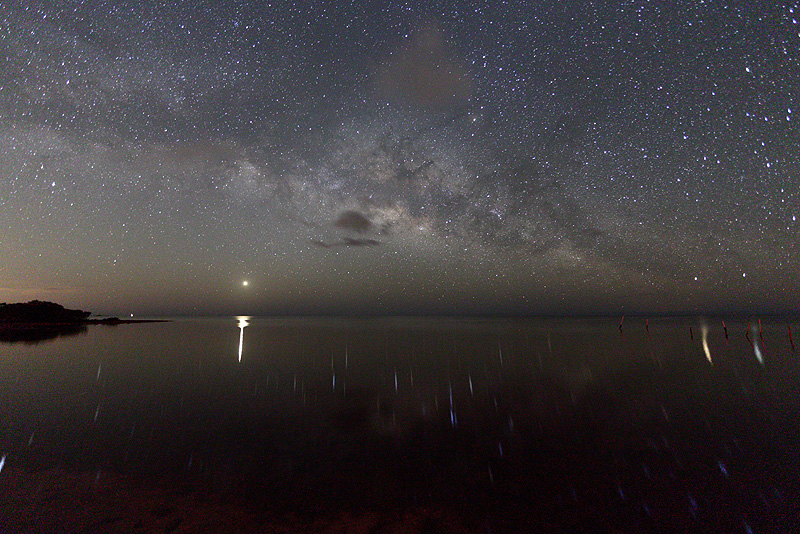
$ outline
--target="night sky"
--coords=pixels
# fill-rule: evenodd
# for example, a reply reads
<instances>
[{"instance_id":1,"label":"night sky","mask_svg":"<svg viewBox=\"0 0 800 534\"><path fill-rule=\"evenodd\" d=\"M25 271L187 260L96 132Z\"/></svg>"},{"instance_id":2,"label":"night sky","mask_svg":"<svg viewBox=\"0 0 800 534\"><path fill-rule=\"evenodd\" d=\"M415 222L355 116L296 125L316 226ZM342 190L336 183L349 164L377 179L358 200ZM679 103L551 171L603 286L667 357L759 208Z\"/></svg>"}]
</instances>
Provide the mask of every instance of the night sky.
<instances>
[{"instance_id":1,"label":"night sky","mask_svg":"<svg viewBox=\"0 0 800 534\"><path fill-rule=\"evenodd\" d=\"M314 314L788 312L800 310L800 138L800 3L703 1L275 2L9 1L0 8L0 303L44 299L96 312L122 314Z\"/></svg>"}]
</instances>

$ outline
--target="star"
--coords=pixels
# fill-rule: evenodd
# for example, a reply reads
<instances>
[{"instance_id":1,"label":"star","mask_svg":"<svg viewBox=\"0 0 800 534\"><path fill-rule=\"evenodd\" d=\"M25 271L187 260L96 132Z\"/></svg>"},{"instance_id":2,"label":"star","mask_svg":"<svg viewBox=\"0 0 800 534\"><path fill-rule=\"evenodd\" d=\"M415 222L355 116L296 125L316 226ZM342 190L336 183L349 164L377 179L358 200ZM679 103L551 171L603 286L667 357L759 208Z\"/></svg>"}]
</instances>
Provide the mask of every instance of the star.
<instances>
[{"instance_id":1,"label":"star","mask_svg":"<svg viewBox=\"0 0 800 534\"><path fill-rule=\"evenodd\" d=\"M74 1L12 2L0 18L8 36L0 78L0 303L74 295L76 307L114 312L134 305L138 315L195 310L205 313L477 313L606 312L610 306L670 312L741 307L740 290L757 291L762 309L800 310L800 296L793 276L800 268L796 216L800 187L792 172L800 163L794 101L800 78L800 60L792 54L797 7L788 5L765 19L756 11L722 10L714 3L680 5L664 19L646 2L634 9L605 0L573 17L558 16L557 2L512 2L503 8L449 9L447 3L423 1L388 10L298 10L298 2L210 2L200 18L181 3L138 2L136 9L116 9L113 2L89 2L65 19ZM244 275L271 281L251 291ZM697 274L705 292L680 282ZM764 35L776 36L770 47L760 47ZM139 304L144 295L169 295Z\"/></svg>"}]
</instances>

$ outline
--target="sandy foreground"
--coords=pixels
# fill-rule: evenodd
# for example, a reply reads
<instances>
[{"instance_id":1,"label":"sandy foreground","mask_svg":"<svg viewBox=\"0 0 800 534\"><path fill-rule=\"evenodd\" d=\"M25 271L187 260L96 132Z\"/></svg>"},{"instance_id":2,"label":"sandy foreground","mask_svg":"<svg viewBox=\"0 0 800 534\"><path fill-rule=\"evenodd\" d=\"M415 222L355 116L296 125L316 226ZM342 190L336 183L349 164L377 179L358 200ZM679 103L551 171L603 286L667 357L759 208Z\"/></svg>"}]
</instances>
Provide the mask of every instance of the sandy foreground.
<instances>
[{"instance_id":1,"label":"sandy foreground","mask_svg":"<svg viewBox=\"0 0 800 534\"><path fill-rule=\"evenodd\" d=\"M474 532L450 510L427 508L390 512L363 511L315 512L313 504L301 513L281 511L279 505L264 503L259 509L231 494L160 485L146 487L132 480L109 473L69 472L59 469L28 473L10 467L2 472L2 494L0 498L0 526L4 532L82 532L91 533L114 532L251 532L283 533L300 532L326 533Z\"/></svg>"}]
</instances>

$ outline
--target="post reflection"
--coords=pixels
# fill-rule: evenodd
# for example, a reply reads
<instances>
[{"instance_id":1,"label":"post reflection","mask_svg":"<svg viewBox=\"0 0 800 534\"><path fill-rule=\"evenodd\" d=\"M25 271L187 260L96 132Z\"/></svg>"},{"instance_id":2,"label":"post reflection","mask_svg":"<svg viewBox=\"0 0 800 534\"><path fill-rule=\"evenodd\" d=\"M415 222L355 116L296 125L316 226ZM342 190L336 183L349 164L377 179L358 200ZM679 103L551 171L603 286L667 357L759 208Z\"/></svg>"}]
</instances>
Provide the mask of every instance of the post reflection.
<instances>
[{"instance_id":1,"label":"post reflection","mask_svg":"<svg viewBox=\"0 0 800 534\"><path fill-rule=\"evenodd\" d=\"M238 349L238 361L241 362L243 350L243 334L244 328L249 325L250 316L237 316L238 326L240 330L239 342Z\"/></svg>"}]
</instances>

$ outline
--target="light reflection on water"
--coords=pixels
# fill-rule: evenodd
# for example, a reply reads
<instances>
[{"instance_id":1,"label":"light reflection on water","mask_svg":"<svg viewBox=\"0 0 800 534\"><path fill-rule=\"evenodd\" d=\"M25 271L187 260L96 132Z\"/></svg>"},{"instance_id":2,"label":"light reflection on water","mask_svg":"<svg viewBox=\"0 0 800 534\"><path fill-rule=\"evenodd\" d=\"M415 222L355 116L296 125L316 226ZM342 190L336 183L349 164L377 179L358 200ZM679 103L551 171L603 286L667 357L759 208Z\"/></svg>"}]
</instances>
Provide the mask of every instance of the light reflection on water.
<instances>
[{"instance_id":1,"label":"light reflection on water","mask_svg":"<svg viewBox=\"0 0 800 534\"><path fill-rule=\"evenodd\" d=\"M238 326L240 330L238 350L238 361L241 362L243 350L244 328L248 326L251 316L237 316Z\"/></svg>"},{"instance_id":2,"label":"light reflection on water","mask_svg":"<svg viewBox=\"0 0 800 534\"><path fill-rule=\"evenodd\" d=\"M318 499L334 499L344 487L355 503L389 498L408 503L451 498L465 487L478 510L485 500L510 515L517 501L564 507L578 515L592 509L612 510L611 517L630 519L635 501L637 521L671 521L683 526L712 517L733 529L777 519L786 508L797 472L800 373L784 321L764 321L762 330L743 321L704 319L501 319L319 319L240 317L90 327L88 334L34 345L0 344L0 452L8 457L4 472L16 464L32 471L60 466L118 471L132 476L215 476L215 466L223 466L248 490L279 484L287 499L306 495L310 477L331 487L330 494L319 488ZM740 517L713 515L715 507L740 509Z\"/></svg>"}]
</instances>

